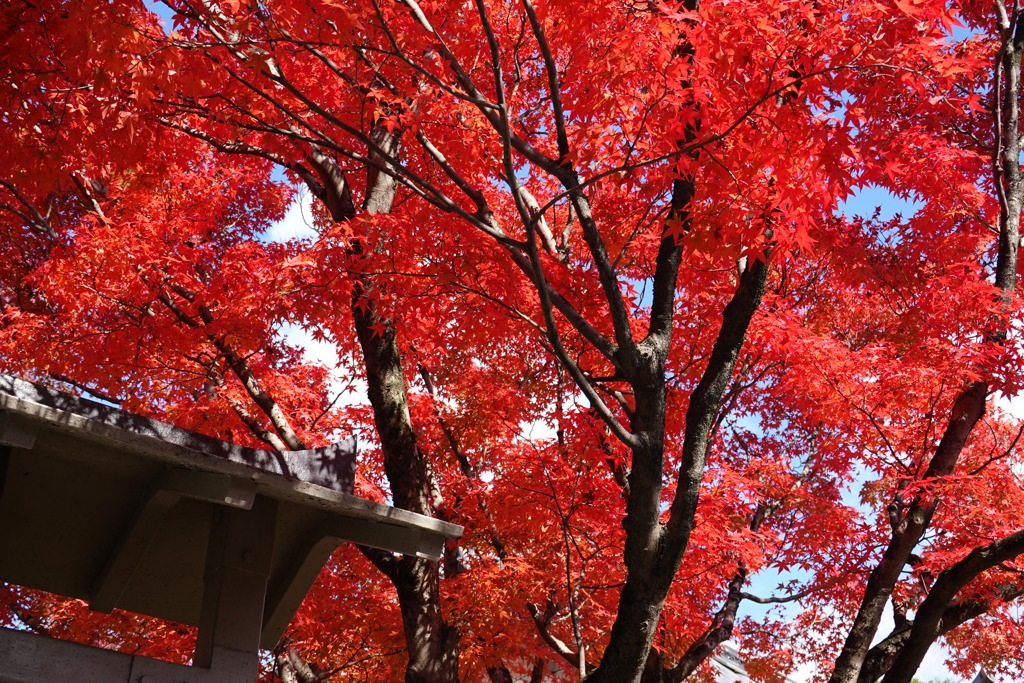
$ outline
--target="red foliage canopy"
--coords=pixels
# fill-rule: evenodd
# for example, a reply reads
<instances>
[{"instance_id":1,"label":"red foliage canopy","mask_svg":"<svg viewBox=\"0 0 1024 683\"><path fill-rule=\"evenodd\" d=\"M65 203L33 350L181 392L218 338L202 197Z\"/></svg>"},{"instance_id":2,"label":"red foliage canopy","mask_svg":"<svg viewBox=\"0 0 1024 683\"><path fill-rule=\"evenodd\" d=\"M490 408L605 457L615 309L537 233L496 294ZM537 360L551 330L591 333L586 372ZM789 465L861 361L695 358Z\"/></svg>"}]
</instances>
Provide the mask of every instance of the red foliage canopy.
<instances>
[{"instance_id":1,"label":"red foliage canopy","mask_svg":"<svg viewBox=\"0 0 1024 683\"><path fill-rule=\"evenodd\" d=\"M284 644L316 665L287 675L333 672L348 680L493 680L677 681L706 672L708 657L726 638L740 641L752 673L767 681L804 662L835 683L908 683L929 644L942 637L960 673L978 666L1019 677L1024 523L1020 423L995 403L1022 388L1017 254L1023 194L1018 113L1024 9L969 2L786 0L680 2L235 0L42 1L0 7L0 254L0 367L225 439L292 450L361 434L360 494L464 524L468 533L440 566L365 549L344 549L331 561ZM131 631L87 616L71 625L72 606L11 588L1 609L30 628L131 648ZM915 202L912 216L849 215L841 203L870 185ZM312 199L315 238L271 241L266 231L300 197ZM290 341L297 329L337 351L337 367L324 367ZM159 643L168 657L185 646L174 629ZM890 633L880 623L887 605L896 616Z\"/></svg>"}]
</instances>

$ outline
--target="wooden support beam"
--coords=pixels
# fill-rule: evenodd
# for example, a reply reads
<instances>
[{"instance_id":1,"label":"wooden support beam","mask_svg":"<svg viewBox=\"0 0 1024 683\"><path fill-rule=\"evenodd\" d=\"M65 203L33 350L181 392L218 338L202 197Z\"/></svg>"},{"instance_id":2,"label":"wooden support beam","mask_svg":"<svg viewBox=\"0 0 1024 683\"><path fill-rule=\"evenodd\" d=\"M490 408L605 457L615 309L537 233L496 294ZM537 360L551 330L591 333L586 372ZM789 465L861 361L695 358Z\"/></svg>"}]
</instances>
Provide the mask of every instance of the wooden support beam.
<instances>
[{"instance_id":1,"label":"wooden support beam","mask_svg":"<svg viewBox=\"0 0 1024 683\"><path fill-rule=\"evenodd\" d=\"M278 505L274 499L257 496L251 510L225 507L215 508L207 555L202 611L193 665L255 680L259 666L258 654L268 579L270 575Z\"/></svg>"},{"instance_id":2,"label":"wooden support beam","mask_svg":"<svg viewBox=\"0 0 1024 683\"><path fill-rule=\"evenodd\" d=\"M267 596L260 646L269 650L274 648L329 557L342 543L349 542L433 560L439 559L446 536L427 530L351 517L342 519L332 518L314 527L305 537L292 564L279 574L279 579Z\"/></svg>"},{"instance_id":3,"label":"wooden support beam","mask_svg":"<svg viewBox=\"0 0 1024 683\"><path fill-rule=\"evenodd\" d=\"M91 610L108 613L117 607L130 581L152 541L161 529L167 516L181 498L191 498L215 504L245 509L251 508L255 497L255 486L252 482L231 477L224 474L172 468L164 472L151 487L149 493L111 553L103 570L95 582L90 602Z\"/></svg>"},{"instance_id":4,"label":"wooden support beam","mask_svg":"<svg viewBox=\"0 0 1024 683\"><path fill-rule=\"evenodd\" d=\"M0 445L11 447L22 448L28 450L34 447L38 429L35 426L9 413L1 413L0 418Z\"/></svg>"}]
</instances>

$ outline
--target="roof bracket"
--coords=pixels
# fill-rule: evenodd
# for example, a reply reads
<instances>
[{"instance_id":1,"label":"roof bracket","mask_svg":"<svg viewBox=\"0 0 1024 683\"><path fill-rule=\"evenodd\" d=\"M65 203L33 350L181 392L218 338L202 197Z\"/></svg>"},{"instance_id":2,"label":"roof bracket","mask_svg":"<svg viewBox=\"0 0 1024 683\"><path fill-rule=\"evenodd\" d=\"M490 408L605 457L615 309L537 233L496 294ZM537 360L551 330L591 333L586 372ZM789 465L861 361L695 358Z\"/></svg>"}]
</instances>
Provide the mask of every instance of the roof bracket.
<instances>
[{"instance_id":1,"label":"roof bracket","mask_svg":"<svg viewBox=\"0 0 1024 683\"><path fill-rule=\"evenodd\" d=\"M169 468L157 479L109 558L94 587L89 607L96 611L108 613L117 605L151 542L160 530L168 514L180 499L189 498L240 509L251 509L256 495L256 487L253 482L232 477L226 474L176 468Z\"/></svg>"}]
</instances>

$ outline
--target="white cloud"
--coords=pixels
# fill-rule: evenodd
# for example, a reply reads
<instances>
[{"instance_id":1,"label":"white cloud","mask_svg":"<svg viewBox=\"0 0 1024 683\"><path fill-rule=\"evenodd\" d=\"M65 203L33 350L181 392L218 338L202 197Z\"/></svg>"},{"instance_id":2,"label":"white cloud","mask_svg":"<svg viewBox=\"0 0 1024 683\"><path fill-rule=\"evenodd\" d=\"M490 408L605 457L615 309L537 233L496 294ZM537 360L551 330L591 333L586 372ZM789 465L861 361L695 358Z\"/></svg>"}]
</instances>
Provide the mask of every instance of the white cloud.
<instances>
[{"instance_id":1,"label":"white cloud","mask_svg":"<svg viewBox=\"0 0 1024 683\"><path fill-rule=\"evenodd\" d=\"M1024 419L1024 396L1017 395L1011 399L1007 398L1001 394L996 394L994 402L996 406L1016 419Z\"/></svg>"},{"instance_id":2,"label":"white cloud","mask_svg":"<svg viewBox=\"0 0 1024 683\"><path fill-rule=\"evenodd\" d=\"M283 219L273 224L264 234L266 240L272 242L283 242L293 239L315 239L318 234L313 225L312 196L307 190L300 188Z\"/></svg>"},{"instance_id":3,"label":"white cloud","mask_svg":"<svg viewBox=\"0 0 1024 683\"><path fill-rule=\"evenodd\" d=\"M303 350L304 360L309 363L321 365L328 369L330 377L329 390L331 397L341 394L341 398L337 401L336 406L363 404L367 402L365 380L361 378L354 378L342 372L337 347L328 340L318 340L307 330L297 325L289 324L280 328L279 333L288 344Z\"/></svg>"},{"instance_id":4,"label":"white cloud","mask_svg":"<svg viewBox=\"0 0 1024 683\"><path fill-rule=\"evenodd\" d=\"M520 434L522 438L534 441L545 441L553 439L557 436L557 429L545 421L535 421L533 422L524 422L520 424Z\"/></svg>"}]
</instances>

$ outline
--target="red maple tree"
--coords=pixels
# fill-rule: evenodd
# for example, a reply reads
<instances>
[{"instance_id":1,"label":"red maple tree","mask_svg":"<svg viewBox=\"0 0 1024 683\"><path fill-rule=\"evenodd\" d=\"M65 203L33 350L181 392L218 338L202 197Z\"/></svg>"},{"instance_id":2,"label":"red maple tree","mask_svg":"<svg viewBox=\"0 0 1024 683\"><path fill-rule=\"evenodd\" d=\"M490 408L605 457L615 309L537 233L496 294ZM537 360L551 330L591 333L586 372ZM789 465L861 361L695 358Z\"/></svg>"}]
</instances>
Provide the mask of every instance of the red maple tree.
<instances>
[{"instance_id":1,"label":"red maple tree","mask_svg":"<svg viewBox=\"0 0 1024 683\"><path fill-rule=\"evenodd\" d=\"M45 1L0 7L0 144L1 364L8 371L75 389L219 438L291 451L360 433L360 494L465 525L466 536L439 565L364 548L342 550L325 570L282 647L276 670L285 678L426 681L542 679L667 682L705 674L709 657L727 638L741 641L752 674L773 681L801 662L832 683L908 683L929 645L942 637L961 673L980 664L1013 676L1024 634L1017 612L1024 545L1020 425L993 402L1020 393L1019 222L1024 197L1018 120L1022 9L970 2L781 0L682 2L233 0L163 0L165 23L140 0ZM27 627L117 645L116 629L94 619L66 627L69 606L11 589L3 608ZM328 369L308 360L281 332L294 325L335 347L344 379L365 384L366 402L338 403ZM263 238L298 186L314 199L316 238L278 243ZM845 215L839 203L868 185L916 201L918 211L891 219ZM770 594L753 594L751 578L779 573L787 580ZM793 604L791 611L741 617L748 603ZM879 628L887 605L896 617L889 634ZM176 630L163 654L184 648Z\"/></svg>"}]
</instances>

